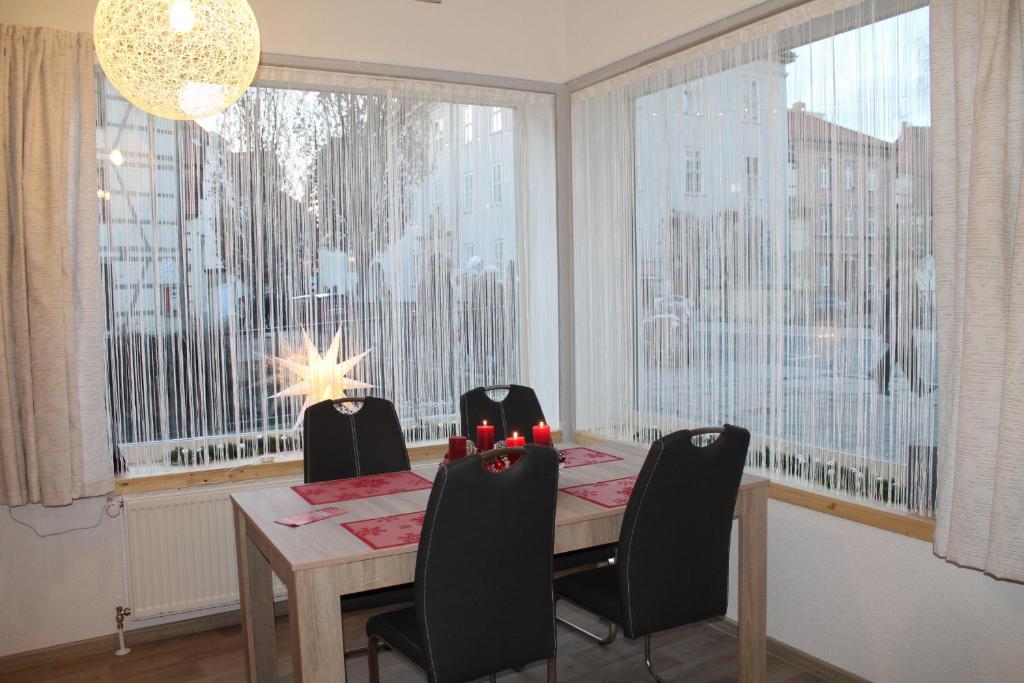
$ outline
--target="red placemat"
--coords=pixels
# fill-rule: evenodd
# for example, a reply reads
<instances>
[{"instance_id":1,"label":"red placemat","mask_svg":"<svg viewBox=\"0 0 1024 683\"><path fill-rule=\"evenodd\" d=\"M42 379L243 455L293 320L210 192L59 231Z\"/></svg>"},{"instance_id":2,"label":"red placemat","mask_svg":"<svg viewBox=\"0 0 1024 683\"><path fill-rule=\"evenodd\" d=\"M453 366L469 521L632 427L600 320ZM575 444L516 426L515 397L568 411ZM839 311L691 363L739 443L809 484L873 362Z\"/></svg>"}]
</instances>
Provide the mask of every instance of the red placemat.
<instances>
[{"instance_id":1,"label":"red placemat","mask_svg":"<svg viewBox=\"0 0 1024 683\"><path fill-rule=\"evenodd\" d=\"M419 540L425 515L424 511L368 519L359 521L342 523L341 526L372 548L376 550L417 543Z\"/></svg>"},{"instance_id":2,"label":"red placemat","mask_svg":"<svg viewBox=\"0 0 1024 683\"><path fill-rule=\"evenodd\" d=\"M565 457L564 464L565 468L570 468L594 464L622 460L620 457L587 448L578 447L563 450L562 453Z\"/></svg>"},{"instance_id":3,"label":"red placemat","mask_svg":"<svg viewBox=\"0 0 1024 683\"><path fill-rule=\"evenodd\" d=\"M564 488L561 491L607 508L623 507L628 501L636 481L637 476L630 476L621 478Z\"/></svg>"},{"instance_id":4,"label":"red placemat","mask_svg":"<svg viewBox=\"0 0 1024 683\"><path fill-rule=\"evenodd\" d=\"M310 504L323 504L426 489L430 489L433 485L429 480L407 471L390 473L293 486L293 490Z\"/></svg>"}]
</instances>

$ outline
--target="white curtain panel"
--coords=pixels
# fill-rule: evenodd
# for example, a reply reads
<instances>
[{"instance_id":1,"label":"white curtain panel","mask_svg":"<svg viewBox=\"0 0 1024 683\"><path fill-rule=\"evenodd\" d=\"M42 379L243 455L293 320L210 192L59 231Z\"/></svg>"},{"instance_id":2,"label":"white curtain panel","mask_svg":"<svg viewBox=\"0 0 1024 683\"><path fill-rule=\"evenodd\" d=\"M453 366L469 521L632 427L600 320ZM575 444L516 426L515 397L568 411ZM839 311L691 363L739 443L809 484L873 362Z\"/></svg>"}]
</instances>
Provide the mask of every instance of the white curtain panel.
<instances>
[{"instance_id":1,"label":"white curtain panel","mask_svg":"<svg viewBox=\"0 0 1024 683\"><path fill-rule=\"evenodd\" d=\"M648 443L660 433L726 421L749 428L754 436L750 462L775 478L930 514L937 406L931 247L927 4L910 0L818 0L572 94L577 398L577 428L615 439Z\"/></svg>"},{"instance_id":2,"label":"white curtain panel","mask_svg":"<svg viewBox=\"0 0 1024 683\"><path fill-rule=\"evenodd\" d=\"M106 493L113 488L113 471L104 398L103 300L100 286L96 213L94 59L90 36L39 28L0 26L0 106L2 166L0 170L0 379L0 504L66 505L76 498Z\"/></svg>"},{"instance_id":3,"label":"white curtain panel","mask_svg":"<svg viewBox=\"0 0 1024 683\"><path fill-rule=\"evenodd\" d=\"M998 578L1024 581L1024 390L1024 212L1020 201L1024 172L1024 63L1022 59L1022 6L1020 0L935 0L932 4L932 59L935 187L934 220L942 407L940 426L940 472L935 551L950 562L983 570Z\"/></svg>"}]
</instances>

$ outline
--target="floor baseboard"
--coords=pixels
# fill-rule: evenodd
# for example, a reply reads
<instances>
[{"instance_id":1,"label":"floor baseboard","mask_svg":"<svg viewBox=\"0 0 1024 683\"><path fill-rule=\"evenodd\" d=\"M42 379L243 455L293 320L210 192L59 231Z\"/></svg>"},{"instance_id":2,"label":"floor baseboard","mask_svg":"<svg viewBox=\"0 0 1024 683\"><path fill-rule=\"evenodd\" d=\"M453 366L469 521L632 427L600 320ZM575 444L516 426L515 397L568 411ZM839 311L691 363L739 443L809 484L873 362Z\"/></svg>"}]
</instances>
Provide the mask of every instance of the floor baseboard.
<instances>
[{"instance_id":1,"label":"floor baseboard","mask_svg":"<svg viewBox=\"0 0 1024 683\"><path fill-rule=\"evenodd\" d=\"M0 657L0 674L33 667L58 659L86 656L108 651L112 652L118 648L118 638L116 632L108 635L33 650ZM238 609L167 623L133 629L125 631L126 645L129 647L237 625L241 623L241 615ZM287 614L287 601L275 602L275 615L279 616Z\"/></svg>"},{"instance_id":2,"label":"floor baseboard","mask_svg":"<svg viewBox=\"0 0 1024 683\"><path fill-rule=\"evenodd\" d=\"M773 638L767 637L767 651L774 656L809 672L820 678L837 683L871 683L870 681ZM733 636L738 636L738 627L735 621L724 618L707 622L711 626Z\"/></svg>"}]
</instances>

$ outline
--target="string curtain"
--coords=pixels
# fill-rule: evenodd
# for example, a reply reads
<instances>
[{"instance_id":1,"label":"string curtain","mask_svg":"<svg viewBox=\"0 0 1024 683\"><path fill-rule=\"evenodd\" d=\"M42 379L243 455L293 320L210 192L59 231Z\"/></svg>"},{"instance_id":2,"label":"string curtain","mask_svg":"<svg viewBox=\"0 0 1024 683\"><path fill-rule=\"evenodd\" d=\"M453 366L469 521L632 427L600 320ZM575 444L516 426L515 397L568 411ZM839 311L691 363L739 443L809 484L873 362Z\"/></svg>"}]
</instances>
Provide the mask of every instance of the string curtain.
<instances>
[{"instance_id":1,"label":"string curtain","mask_svg":"<svg viewBox=\"0 0 1024 683\"><path fill-rule=\"evenodd\" d=\"M327 358L324 368L369 351L346 375L395 403L409 443L444 439L455 429L459 394L477 385L514 382L534 385L552 422L558 424L558 362L552 337L557 326L555 253L553 96L536 93L267 67L238 103L217 117L197 122L172 122L147 115L124 101L100 73L98 139L100 238L105 287L111 421L119 466L134 474L184 467L217 465L301 450L301 394L273 396L302 380L295 371L308 363L310 353ZM337 356L326 354L337 337Z\"/></svg>"},{"instance_id":2,"label":"string curtain","mask_svg":"<svg viewBox=\"0 0 1024 683\"><path fill-rule=\"evenodd\" d=\"M645 444L676 429L728 422L748 428L754 436L748 464L780 480L932 514L937 395L931 213L927 5L914 0L818 0L572 94L577 428L613 439Z\"/></svg>"}]
</instances>

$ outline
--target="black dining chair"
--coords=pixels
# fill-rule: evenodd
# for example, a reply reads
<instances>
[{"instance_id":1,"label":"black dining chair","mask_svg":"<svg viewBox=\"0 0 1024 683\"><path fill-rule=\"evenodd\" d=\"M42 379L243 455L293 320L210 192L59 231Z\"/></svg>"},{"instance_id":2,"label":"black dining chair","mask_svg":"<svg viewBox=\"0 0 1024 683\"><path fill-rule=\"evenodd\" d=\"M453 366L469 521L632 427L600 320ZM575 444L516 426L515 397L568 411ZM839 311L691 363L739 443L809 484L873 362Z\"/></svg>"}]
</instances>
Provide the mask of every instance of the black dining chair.
<instances>
[{"instance_id":1,"label":"black dining chair","mask_svg":"<svg viewBox=\"0 0 1024 683\"><path fill-rule=\"evenodd\" d=\"M513 384L505 384L475 388L463 394L460 399L460 417L462 433L475 441L475 427L485 421L495 427L495 441L505 440L515 432L524 437L527 443L533 443L532 427L545 420L544 414L535 391L530 387ZM489 394L497 391L508 391L501 401L492 399Z\"/></svg>"},{"instance_id":2,"label":"black dining chair","mask_svg":"<svg viewBox=\"0 0 1024 683\"><path fill-rule=\"evenodd\" d=\"M366 624L369 653L369 680L379 683L378 648L383 642L425 671L430 683L455 683L487 676L494 682L497 672L547 658L548 682L556 681L552 554L558 477L557 455L552 448L530 445L523 449L506 449L495 452L523 454L509 469L494 473L483 468L484 455L471 455L450 463L438 471L427 505L416 561L414 606L373 616Z\"/></svg>"},{"instance_id":3,"label":"black dining chair","mask_svg":"<svg viewBox=\"0 0 1024 683\"><path fill-rule=\"evenodd\" d=\"M532 426L546 421L536 392L530 387L512 384L478 387L466 392L460 397L460 417L462 433L475 441L475 428L484 421L495 426L495 441L504 440L515 431L526 438L527 443L533 443ZM610 561L614 556L614 544L564 553L555 556L554 566L555 572L560 572ZM493 399L487 394L503 390L508 392L501 401Z\"/></svg>"},{"instance_id":4,"label":"black dining chair","mask_svg":"<svg viewBox=\"0 0 1024 683\"><path fill-rule=\"evenodd\" d=\"M619 537L617 561L614 565L564 576L555 581L556 595L622 627L627 638L644 637L643 647L646 670L657 681L663 681L654 670L651 655L651 634L725 614L727 605L730 541L734 512L750 439L748 430L728 425L721 427L678 431L653 442L626 507ZM711 433L720 434L710 445L694 445L693 437Z\"/></svg>"},{"instance_id":5,"label":"black dining chair","mask_svg":"<svg viewBox=\"0 0 1024 683\"><path fill-rule=\"evenodd\" d=\"M374 397L352 397L319 402L307 408L304 414L304 481L308 483L410 470L410 462L400 422L392 402L386 399ZM341 406L358 404L358 409L351 412L342 412Z\"/></svg>"},{"instance_id":6,"label":"black dining chair","mask_svg":"<svg viewBox=\"0 0 1024 683\"><path fill-rule=\"evenodd\" d=\"M352 397L319 402L306 409L303 420L304 438L304 482L309 483L410 470L410 463L400 423L393 404L386 399L374 397ZM341 610L345 614L406 604L413 601L413 588L411 583L399 586L384 588L346 595L341 598ZM359 404L358 410L343 413L339 408L348 404ZM367 648L362 647L346 650L346 655L361 654Z\"/></svg>"}]
</instances>

